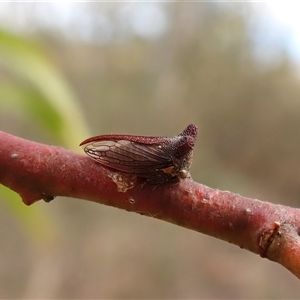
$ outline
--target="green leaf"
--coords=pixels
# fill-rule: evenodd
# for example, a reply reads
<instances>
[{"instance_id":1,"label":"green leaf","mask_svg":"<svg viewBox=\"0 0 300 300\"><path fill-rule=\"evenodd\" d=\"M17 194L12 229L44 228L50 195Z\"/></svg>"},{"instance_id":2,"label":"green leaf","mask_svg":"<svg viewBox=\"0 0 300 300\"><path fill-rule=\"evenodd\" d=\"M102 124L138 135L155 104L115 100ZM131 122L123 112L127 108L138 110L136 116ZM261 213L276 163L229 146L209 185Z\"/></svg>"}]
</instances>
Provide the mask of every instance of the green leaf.
<instances>
[{"instance_id":1,"label":"green leaf","mask_svg":"<svg viewBox=\"0 0 300 300\"><path fill-rule=\"evenodd\" d=\"M42 207L37 204L29 207L24 205L20 205L20 196L16 193L4 186L0 184L0 197L2 201L5 205L14 215L21 225L25 233L26 233L38 244L44 246L48 246L59 238L59 231L54 222L50 219L42 208Z\"/></svg>"},{"instance_id":2,"label":"green leaf","mask_svg":"<svg viewBox=\"0 0 300 300\"><path fill-rule=\"evenodd\" d=\"M78 144L84 139L89 136L88 129L75 96L69 87L65 79L60 73L46 51L37 44L25 39L0 30L0 64L5 67L8 72L1 77L0 86L0 106L2 111L9 111L27 116L37 124L37 126L42 125L46 132L56 138L58 142L70 148L79 149ZM30 235L34 239L40 244L49 244L53 239L57 239L58 231L55 225L42 209L42 206L38 203L30 207L20 204L20 199L19 195L0 184L0 197L13 214L14 214Z\"/></svg>"},{"instance_id":3,"label":"green leaf","mask_svg":"<svg viewBox=\"0 0 300 300\"><path fill-rule=\"evenodd\" d=\"M18 107L22 107L34 117L33 119L42 123L51 132L57 136L58 140L63 142L67 146L74 149L78 149L78 143L89 135L88 127L84 119L75 96L69 87L65 79L55 67L54 63L43 49L35 43L29 41L20 37L0 31L0 63L6 66L6 68L22 78L24 82L15 84L2 83L2 87L7 93L7 97L1 97L0 105L6 104L12 100L8 95L14 96L14 101L10 102L10 106ZM3 86L6 85L6 90Z\"/></svg>"}]
</instances>

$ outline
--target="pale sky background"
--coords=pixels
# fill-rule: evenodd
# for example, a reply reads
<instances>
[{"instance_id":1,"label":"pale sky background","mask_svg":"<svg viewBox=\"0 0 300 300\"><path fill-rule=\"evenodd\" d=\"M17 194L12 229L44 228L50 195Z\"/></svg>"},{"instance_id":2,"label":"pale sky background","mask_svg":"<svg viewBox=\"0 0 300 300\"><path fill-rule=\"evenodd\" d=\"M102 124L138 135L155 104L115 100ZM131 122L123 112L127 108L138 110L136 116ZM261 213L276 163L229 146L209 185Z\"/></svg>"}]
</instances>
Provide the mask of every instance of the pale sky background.
<instances>
[{"instance_id":1,"label":"pale sky background","mask_svg":"<svg viewBox=\"0 0 300 300\"><path fill-rule=\"evenodd\" d=\"M296 59L299 64L300 62L300 1L293 1L275 0L273 1L268 1L266 4L267 11L269 11L269 15L274 20L271 20L275 29L282 30L284 39L287 46L288 51L291 56Z\"/></svg>"},{"instance_id":2,"label":"pale sky background","mask_svg":"<svg viewBox=\"0 0 300 300\"><path fill-rule=\"evenodd\" d=\"M298 64L300 70L300 1L284 0L272 0L274 1L256 2L245 1L245 3L238 1L241 8L251 4L255 12L255 19L249 21L249 34L254 42L254 54L265 63L276 61L276 56L283 49ZM60 2L21 3L5 2L0 2L0 25L15 31L29 30L35 27L37 23L41 27L55 31L64 34L70 38L79 38L88 42L95 42L95 35L89 36L92 31L90 24L91 15L87 15L84 8L85 3L64 1ZM123 1L119 1L123 4L119 6L118 15L118 21L121 22L121 26L129 28L137 35L143 36L150 39L158 36L168 29L168 22L163 9L160 6L168 3L161 1L133 1L129 2ZM116 37L111 34L114 29L111 18L109 19L106 13L110 6L104 4L98 3L98 9L92 12L92 17L101 25L102 31L98 34L99 38L98 43L103 43L116 42ZM212 1L222 9L226 9L227 5L235 5L234 0L230 4L223 1ZM115 3L118 7L118 1L110 1Z\"/></svg>"}]
</instances>

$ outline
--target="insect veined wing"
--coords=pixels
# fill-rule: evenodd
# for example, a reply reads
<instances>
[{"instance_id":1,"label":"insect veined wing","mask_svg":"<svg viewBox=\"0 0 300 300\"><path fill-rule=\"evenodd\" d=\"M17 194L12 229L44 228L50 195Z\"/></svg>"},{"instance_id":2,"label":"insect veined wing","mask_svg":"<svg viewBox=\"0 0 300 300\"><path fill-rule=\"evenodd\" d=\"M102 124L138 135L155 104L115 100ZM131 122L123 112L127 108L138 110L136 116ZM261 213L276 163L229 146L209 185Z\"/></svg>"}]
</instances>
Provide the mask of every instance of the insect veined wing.
<instances>
[{"instance_id":1,"label":"insect veined wing","mask_svg":"<svg viewBox=\"0 0 300 300\"><path fill-rule=\"evenodd\" d=\"M190 123L179 135L171 137L144 136L124 135L102 135L89 138L84 141L80 144L83 148L87 155L99 163L119 171L131 173L135 173L138 177L145 178L149 184L158 185L166 182L173 183L188 177L193 154L193 150L197 138L198 130L196 125Z\"/></svg>"},{"instance_id":2,"label":"insect veined wing","mask_svg":"<svg viewBox=\"0 0 300 300\"><path fill-rule=\"evenodd\" d=\"M169 167L173 165L172 159L165 150L163 144L144 144L127 140L99 140L101 141L96 141L83 145L84 151L92 158L101 164L123 172L129 172L138 174L142 174L147 172Z\"/></svg>"}]
</instances>

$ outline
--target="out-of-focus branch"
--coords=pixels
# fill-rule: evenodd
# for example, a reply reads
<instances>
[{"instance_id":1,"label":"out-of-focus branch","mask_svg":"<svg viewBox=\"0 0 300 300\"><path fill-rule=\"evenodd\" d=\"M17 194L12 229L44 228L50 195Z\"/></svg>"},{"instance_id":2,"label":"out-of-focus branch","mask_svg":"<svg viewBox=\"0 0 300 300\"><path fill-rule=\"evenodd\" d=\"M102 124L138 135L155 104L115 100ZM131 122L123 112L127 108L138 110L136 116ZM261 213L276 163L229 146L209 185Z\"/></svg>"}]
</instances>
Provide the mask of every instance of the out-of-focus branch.
<instances>
[{"instance_id":1,"label":"out-of-focus branch","mask_svg":"<svg viewBox=\"0 0 300 300\"><path fill-rule=\"evenodd\" d=\"M227 191L216 190L187 179L182 180L177 184L170 185L166 184L154 189L146 184L141 188L142 181L131 174L119 173L104 167L84 155L80 155L60 147L50 146L29 141L4 133L0 131L0 183L8 187L18 193L26 205L30 205L40 199L50 201L56 196L65 196L83 199L120 208L173 223L194 230L210 235L237 245L283 265L300 279L300 240L299 236L300 210L244 197Z\"/></svg>"}]
</instances>

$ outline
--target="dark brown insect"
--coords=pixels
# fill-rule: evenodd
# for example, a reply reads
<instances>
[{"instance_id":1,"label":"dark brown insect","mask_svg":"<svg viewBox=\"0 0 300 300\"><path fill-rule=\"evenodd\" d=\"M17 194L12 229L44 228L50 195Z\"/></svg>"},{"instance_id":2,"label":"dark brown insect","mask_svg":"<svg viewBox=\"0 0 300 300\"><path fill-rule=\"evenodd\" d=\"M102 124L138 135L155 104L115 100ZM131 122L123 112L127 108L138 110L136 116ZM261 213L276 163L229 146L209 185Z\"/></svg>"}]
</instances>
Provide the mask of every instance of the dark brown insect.
<instances>
[{"instance_id":1,"label":"dark brown insect","mask_svg":"<svg viewBox=\"0 0 300 300\"><path fill-rule=\"evenodd\" d=\"M139 136L127 135L102 135L90 138L84 141L79 145L83 147L86 154L99 163L118 171L135 174L137 177L144 178L148 184L159 185L165 183L175 183L189 176L189 171L192 161L193 151L198 133L198 129L196 125L190 124L183 132L176 136L172 137Z\"/></svg>"}]
</instances>

